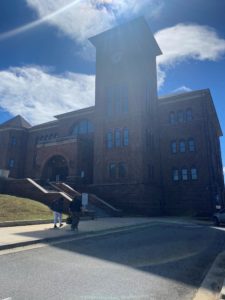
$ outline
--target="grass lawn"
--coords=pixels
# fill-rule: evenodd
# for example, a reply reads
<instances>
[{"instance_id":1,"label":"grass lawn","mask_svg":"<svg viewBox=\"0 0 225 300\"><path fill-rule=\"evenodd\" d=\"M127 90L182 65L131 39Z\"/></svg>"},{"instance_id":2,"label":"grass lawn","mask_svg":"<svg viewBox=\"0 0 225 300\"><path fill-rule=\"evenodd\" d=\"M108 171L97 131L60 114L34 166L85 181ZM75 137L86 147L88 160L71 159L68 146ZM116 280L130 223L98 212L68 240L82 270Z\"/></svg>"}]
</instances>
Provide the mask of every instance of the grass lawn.
<instances>
[{"instance_id":1,"label":"grass lawn","mask_svg":"<svg viewBox=\"0 0 225 300\"><path fill-rule=\"evenodd\" d=\"M49 207L39 202L30 199L17 197L8 195L0 194L0 222L8 221L27 220L44 220L51 219L53 218L53 214Z\"/></svg>"}]
</instances>

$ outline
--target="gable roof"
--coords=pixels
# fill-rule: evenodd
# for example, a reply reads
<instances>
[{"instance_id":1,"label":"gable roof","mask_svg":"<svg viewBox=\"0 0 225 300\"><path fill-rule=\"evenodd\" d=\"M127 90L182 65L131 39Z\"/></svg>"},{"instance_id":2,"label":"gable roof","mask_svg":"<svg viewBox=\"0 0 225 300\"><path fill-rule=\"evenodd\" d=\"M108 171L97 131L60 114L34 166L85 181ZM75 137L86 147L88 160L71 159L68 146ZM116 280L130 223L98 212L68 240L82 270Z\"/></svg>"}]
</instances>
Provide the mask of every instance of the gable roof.
<instances>
[{"instance_id":1,"label":"gable roof","mask_svg":"<svg viewBox=\"0 0 225 300\"><path fill-rule=\"evenodd\" d=\"M27 129L32 127L22 116L18 115L0 125L0 128L20 128Z\"/></svg>"}]
</instances>

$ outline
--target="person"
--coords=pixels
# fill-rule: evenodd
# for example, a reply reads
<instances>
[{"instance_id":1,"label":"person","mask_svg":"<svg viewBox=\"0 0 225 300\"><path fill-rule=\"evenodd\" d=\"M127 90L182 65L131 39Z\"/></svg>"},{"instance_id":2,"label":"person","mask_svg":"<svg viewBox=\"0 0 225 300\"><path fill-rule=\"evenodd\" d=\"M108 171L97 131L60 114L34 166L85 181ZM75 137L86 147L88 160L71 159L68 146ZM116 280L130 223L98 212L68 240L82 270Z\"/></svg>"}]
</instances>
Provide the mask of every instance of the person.
<instances>
[{"instance_id":1,"label":"person","mask_svg":"<svg viewBox=\"0 0 225 300\"><path fill-rule=\"evenodd\" d=\"M58 221L59 223L59 227L62 227L63 226L62 219L62 215L64 202L64 198L62 197L56 199L52 202L51 209L53 210L54 220L54 228L58 228L57 225Z\"/></svg>"},{"instance_id":2,"label":"person","mask_svg":"<svg viewBox=\"0 0 225 300\"><path fill-rule=\"evenodd\" d=\"M82 207L82 203L81 196L75 196L71 202L69 207L71 215L72 220L71 225L71 230L73 230L74 231L75 229L78 230L78 225L80 220L80 216Z\"/></svg>"}]
</instances>

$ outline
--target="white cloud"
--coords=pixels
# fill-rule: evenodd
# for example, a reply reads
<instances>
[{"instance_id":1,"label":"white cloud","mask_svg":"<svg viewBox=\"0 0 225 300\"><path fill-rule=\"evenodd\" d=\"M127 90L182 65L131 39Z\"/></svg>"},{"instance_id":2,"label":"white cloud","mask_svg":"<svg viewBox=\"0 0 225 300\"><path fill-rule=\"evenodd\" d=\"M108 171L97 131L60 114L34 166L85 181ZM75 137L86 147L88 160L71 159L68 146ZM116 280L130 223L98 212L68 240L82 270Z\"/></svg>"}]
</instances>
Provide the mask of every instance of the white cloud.
<instances>
[{"instance_id":1,"label":"white cloud","mask_svg":"<svg viewBox=\"0 0 225 300\"><path fill-rule=\"evenodd\" d=\"M0 71L0 106L14 115L21 114L31 122L35 124L50 120L53 115L77 109L94 104L94 76L69 73L59 76L54 75L47 69L34 66L33 67L13 68L6 70ZM115 25L117 16L124 16L128 18L145 10L148 4L152 9L150 14L152 17L158 15L162 8L162 1L145 0L141 1L131 0L84 0L80 1L62 0L26 0L29 6L33 7L37 11L40 18L45 18L45 21L55 26L63 33L83 45L84 52L90 54L90 46L85 42L88 37L93 35ZM169 68L173 68L179 63L191 59L203 61L206 60L216 61L222 58L225 53L225 40L219 37L213 28L202 26L195 24L179 24L169 28L162 29L154 35L163 53L158 59L158 86L162 87L166 78L166 73ZM189 89L185 85L172 92L188 91ZM53 18L46 18L49 14L53 14ZM66 5L69 5L69 9L64 10ZM49 108L46 111L46 102Z\"/></svg>"},{"instance_id":2,"label":"white cloud","mask_svg":"<svg viewBox=\"0 0 225 300\"><path fill-rule=\"evenodd\" d=\"M29 67L17 68L11 68L0 72L0 107L14 115L20 114L22 116L33 124L37 124L47 121L52 120L54 115L78 109L89 106L94 105L94 76L85 75L73 73L67 73L62 76L57 76L50 73L48 69L34 66Z\"/></svg>"},{"instance_id":3,"label":"white cloud","mask_svg":"<svg viewBox=\"0 0 225 300\"><path fill-rule=\"evenodd\" d=\"M175 67L177 64L190 59L205 61L203 60L217 61L222 58L225 53L225 40L219 37L214 29L207 26L203 26L195 24L178 24L172 27L163 29L159 31L154 35L164 55L159 56L157 59L159 71L159 88L163 85L166 75L166 70L169 68Z\"/></svg>"},{"instance_id":4,"label":"white cloud","mask_svg":"<svg viewBox=\"0 0 225 300\"><path fill-rule=\"evenodd\" d=\"M162 0L144 0L140 1L132 0L119 0L115 1L111 0L84 0L80 1L78 0L74 1L68 0L26 0L27 4L35 10L41 19L44 17L45 21L55 26L62 32L71 38L81 43L86 42L87 38L106 30L110 27L116 26L118 16L128 17L131 18L142 12L144 13L147 7L149 8L147 14L148 17L155 17L159 15L163 7L163 3ZM46 18L47 16L51 17Z\"/></svg>"},{"instance_id":5,"label":"white cloud","mask_svg":"<svg viewBox=\"0 0 225 300\"><path fill-rule=\"evenodd\" d=\"M218 37L217 33L214 29L207 26L203 26L195 24L178 24L172 27L161 30L154 35L161 48L164 54L165 55L160 56L158 60L159 64L167 64L174 65L175 62L178 62L187 58L191 58L199 60L210 60L215 61L221 58L225 51L225 40Z\"/></svg>"},{"instance_id":6,"label":"white cloud","mask_svg":"<svg viewBox=\"0 0 225 300\"><path fill-rule=\"evenodd\" d=\"M224 176L225 174L225 167L224 165L223 170Z\"/></svg>"},{"instance_id":7,"label":"white cloud","mask_svg":"<svg viewBox=\"0 0 225 300\"><path fill-rule=\"evenodd\" d=\"M188 87L184 86L180 86L182 87L179 87L172 91L171 93L181 93L188 92L192 91L192 89Z\"/></svg>"}]
</instances>

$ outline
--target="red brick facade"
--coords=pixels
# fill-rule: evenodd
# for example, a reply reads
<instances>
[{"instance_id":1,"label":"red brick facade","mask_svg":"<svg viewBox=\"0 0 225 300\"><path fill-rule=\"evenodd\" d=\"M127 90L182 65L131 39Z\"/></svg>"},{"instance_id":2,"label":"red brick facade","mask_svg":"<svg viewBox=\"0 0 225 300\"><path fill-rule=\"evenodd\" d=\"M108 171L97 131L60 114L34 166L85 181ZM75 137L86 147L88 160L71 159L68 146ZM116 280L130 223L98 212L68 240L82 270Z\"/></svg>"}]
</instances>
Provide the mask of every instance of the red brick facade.
<instances>
[{"instance_id":1,"label":"red brick facade","mask_svg":"<svg viewBox=\"0 0 225 300\"><path fill-rule=\"evenodd\" d=\"M104 199L126 210L145 213L151 215L164 213L169 214L211 214L218 204L223 204L224 186L219 138L222 134L209 90L196 91L162 98L157 98L156 63L156 56L162 54L144 19L138 19L130 23L106 32L90 39L91 43L96 47L96 85L95 106L57 116L55 121L31 127L21 117L17 117L0 126L1 153L0 162L0 169L10 169L10 176L16 178L30 177L35 179L68 181L74 185L82 184L84 189L94 192Z\"/></svg>"}]
</instances>

